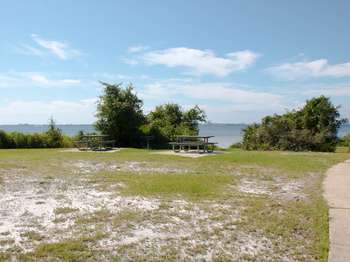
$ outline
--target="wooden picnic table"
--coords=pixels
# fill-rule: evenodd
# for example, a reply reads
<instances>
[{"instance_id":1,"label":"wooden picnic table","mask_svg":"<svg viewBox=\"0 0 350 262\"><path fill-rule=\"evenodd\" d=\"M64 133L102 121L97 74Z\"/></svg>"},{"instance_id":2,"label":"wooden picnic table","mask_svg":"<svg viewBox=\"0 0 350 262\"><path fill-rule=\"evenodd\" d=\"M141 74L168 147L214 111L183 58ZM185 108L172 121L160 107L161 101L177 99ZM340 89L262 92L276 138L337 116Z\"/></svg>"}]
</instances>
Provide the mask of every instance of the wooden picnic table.
<instances>
[{"instance_id":1,"label":"wooden picnic table","mask_svg":"<svg viewBox=\"0 0 350 262\"><path fill-rule=\"evenodd\" d=\"M83 135L80 141L75 141L75 143L76 147L80 150L89 150L100 151L110 149L114 147L115 141L116 140L107 140L105 139L109 136L107 135L97 135L93 134L95 135Z\"/></svg>"},{"instance_id":2,"label":"wooden picnic table","mask_svg":"<svg viewBox=\"0 0 350 262\"><path fill-rule=\"evenodd\" d=\"M209 142L209 139L215 137L213 136L196 136L190 135L192 136L186 135L178 135L180 136L176 136L176 141L168 143L173 146L172 147L174 152L187 151L191 150L194 146L196 148L198 153L199 153L201 149L205 152L212 152L214 148L214 146L218 143L214 142Z\"/></svg>"}]
</instances>

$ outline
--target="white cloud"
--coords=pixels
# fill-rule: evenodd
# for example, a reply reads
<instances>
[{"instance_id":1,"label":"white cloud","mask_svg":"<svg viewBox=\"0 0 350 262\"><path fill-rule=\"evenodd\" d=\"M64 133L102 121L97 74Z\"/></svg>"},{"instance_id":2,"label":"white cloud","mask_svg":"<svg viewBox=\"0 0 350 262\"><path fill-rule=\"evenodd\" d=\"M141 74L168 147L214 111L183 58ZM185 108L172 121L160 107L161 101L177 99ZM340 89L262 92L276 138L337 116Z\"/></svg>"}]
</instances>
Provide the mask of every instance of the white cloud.
<instances>
[{"instance_id":1,"label":"white cloud","mask_svg":"<svg viewBox=\"0 0 350 262\"><path fill-rule=\"evenodd\" d=\"M285 112L287 108L292 109L291 104L287 97L272 93L250 90L227 83L191 83L182 82L178 83L157 83L147 86L138 92L140 97L144 99L146 111L152 110L155 105L162 103L174 102L183 105L192 106L197 104L205 110L209 120L216 122L227 123L249 123L259 121L264 116L276 113L281 113Z\"/></svg>"},{"instance_id":2,"label":"white cloud","mask_svg":"<svg viewBox=\"0 0 350 262\"><path fill-rule=\"evenodd\" d=\"M226 54L226 57L219 57L209 50L202 50L183 47L176 48L173 48L148 52L142 55L142 59L146 64L153 65L164 65L170 67L185 67L191 69L193 74L201 75L204 74L208 74L223 77L228 75L236 71L244 70L250 66L255 62L259 55L249 50L245 50Z\"/></svg>"},{"instance_id":3,"label":"white cloud","mask_svg":"<svg viewBox=\"0 0 350 262\"><path fill-rule=\"evenodd\" d=\"M83 82L79 79L59 78L60 79L49 77L41 73L33 72L11 72L9 73L0 73L0 87L7 88L11 87L15 88L20 87L30 87L34 86L45 87L68 87L80 85Z\"/></svg>"},{"instance_id":4,"label":"white cloud","mask_svg":"<svg viewBox=\"0 0 350 262\"><path fill-rule=\"evenodd\" d=\"M96 100L94 97L93 99L87 99L73 102L69 101L53 100L55 101L13 101L0 107L0 114L1 124L16 124L20 123L39 124L47 123L48 120L52 115L58 124L67 124L71 123L80 124L89 124L95 122Z\"/></svg>"},{"instance_id":5,"label":"white cloud","mask_svg":"<svg viewBox=\"0 0 350 262\"><path fill-rule=\"evenodd\" d=\"M283 98L281 95L264 92L245 90L241 88L235 87L229 84L221 83L210 83L188 84L174 84L166 85L157 83L148 86L140 92L140 96L146 100L151 99L166 101L170 101L188 99L196 103L224 105L238 111L274 109L279 110L284 109L283 102Z\"/></svg>"},{"instance_id":6,"label":"white cloud","mask_svg":"<svg viewBox=\"0 0 350 262\"><path fill-rule=\"evenodd\" d=\"M79 50L71 48L68 43L58 41L54 40L48 40L41 37L35 34L30 35L32 38L38 46L39 47L34 47L27 45L21 45L20 47L16 48L17 52L28 55L43 56L45 53L45 51L50 53L62 60L66 60L81 56L83 54Z\"/></svg>"},{"instance_id":7,"label":"white cloud","mask_svg":"<svg viewBox=\"0 0 350 262\"><path fill-rule=\"evenodd\" d=\"M148 46L140 45L134 45L136 46L132 46L128 47L128 52L131 53L136 53L148 50L149 48Z\"/></svg>"},{"instance_id":8,"label":"white cloud","mask_svg":"<svg viewBox=\"0 0 350 262\"><path fill-rule=\"evenodd\" d=\"M267 69L267 72L280 79L288 80L292 80L305 78L316 77L343 77L350 76L350 63L335 64L333 65L329 64L327 59L320 59L312 61L307 61L291 63L286 63L276 66L271 67Z\"/></svg>"}]
</instances>

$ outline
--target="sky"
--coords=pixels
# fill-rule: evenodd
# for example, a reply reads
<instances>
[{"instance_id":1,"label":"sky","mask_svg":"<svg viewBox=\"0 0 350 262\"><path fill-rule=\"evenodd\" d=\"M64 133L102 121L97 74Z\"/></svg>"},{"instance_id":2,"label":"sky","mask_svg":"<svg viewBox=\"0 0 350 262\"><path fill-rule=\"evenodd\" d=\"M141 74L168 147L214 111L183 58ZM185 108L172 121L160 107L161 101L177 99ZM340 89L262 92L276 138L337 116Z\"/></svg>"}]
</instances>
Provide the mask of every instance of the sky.
<instances>
[{"instance_id":1,"label":"sky","mask_svg":"<svg viewBox=\"0 0 350 262\"><path fill-rule=\"evenodd\" d=\"M135 92L144 101L144 113L150 112L156 105L173 102L178 103L185 109L198 105L205 110L209 121L220 123L248 123L257 122L267 114L279 114L302 107L306 100L319 95L329 96L335 105L339 105L342 117L350 118L350 14L350 0L291 1L283 0L243 0L239 1L223 0L131 1L103 0L64 0L56 1L34 0L2 0L0 10L0 124L45 124L51 116L60 124L89 124L95 121L96 102L104 90L99 82L133 84Z\"/></svg>"}]
</instances>

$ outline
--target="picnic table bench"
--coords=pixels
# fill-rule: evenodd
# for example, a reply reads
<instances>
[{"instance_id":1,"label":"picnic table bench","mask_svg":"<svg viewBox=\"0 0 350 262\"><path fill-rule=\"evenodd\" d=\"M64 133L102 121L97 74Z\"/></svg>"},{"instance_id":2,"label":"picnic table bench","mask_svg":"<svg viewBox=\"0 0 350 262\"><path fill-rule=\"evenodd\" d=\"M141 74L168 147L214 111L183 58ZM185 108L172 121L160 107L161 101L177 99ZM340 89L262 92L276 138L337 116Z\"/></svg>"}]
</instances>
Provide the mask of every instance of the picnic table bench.
<instances>
[{"instance_id":1,"label":"picnic table bench","mask_svg":"<svg viewBox=\"0 0 350 262\"><path fill-rule=\"evenodd\" d=\"M115 140L107 140L105 139L109 136L107 135L83 135L80 141L74 141L74 145L80 150L83 151L87 150L100 151L111 149L115 146Z\"/></svg>"},{"instance_id":2,"label":"picnic table bench","mask_svg":"<svg viewBox=\"0 0 350 262\"><path fill-rule=\"evenodd\" d=\"M215 142L209 142L210 137L211 138L215 136L190 136L182 135L176 137L176 141L168 143L171 145L174 152L187 151L189 151L194 148L196 149L198 153L202 150L204 152L213 152L214 148L217 143Z\"/></svg>"}]
</instances>

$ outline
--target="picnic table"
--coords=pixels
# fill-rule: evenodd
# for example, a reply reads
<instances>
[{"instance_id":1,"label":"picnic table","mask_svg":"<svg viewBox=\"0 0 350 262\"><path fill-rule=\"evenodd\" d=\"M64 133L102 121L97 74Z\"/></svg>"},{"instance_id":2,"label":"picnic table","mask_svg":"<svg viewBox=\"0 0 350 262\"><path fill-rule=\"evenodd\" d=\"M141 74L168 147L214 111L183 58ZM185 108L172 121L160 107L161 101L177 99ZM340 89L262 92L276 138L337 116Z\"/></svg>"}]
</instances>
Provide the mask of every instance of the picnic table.
<instances>
[{"instance_id":1,"label":"picnic table","mask_svg":"<svg viewBox=\"0 0 350 262\"><path fill-rule=\"evenodd\" d=\"M197 136L179 135L181 136L176 136L176 141L168 143L171 145L174 152L187 151L189 151L194 148L196 149L199 154L201 150L204 152L213 152L214 148L217 143L215 142L210 142L209 139L215 137L213 136Z\"/></svg>"},{"instance_id":2,"label":"picnic table","mask_svg":"<svg viewBox=\"0 0 350 262\"><path fill-rule=\"evenodd\" d=\"M109 136L107 135L83 135L79 141L75 141L74 143L77 148L82 151L86 150L101 151L111 149L113 148L115 144L115 140L107 140L105 139Z\"/></svg>"}]
</instances>

